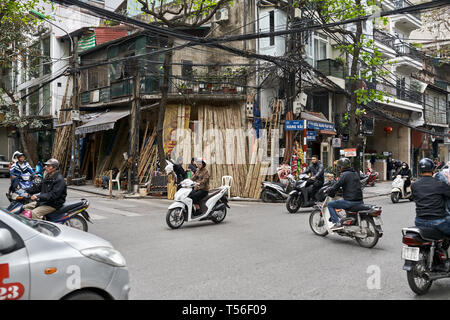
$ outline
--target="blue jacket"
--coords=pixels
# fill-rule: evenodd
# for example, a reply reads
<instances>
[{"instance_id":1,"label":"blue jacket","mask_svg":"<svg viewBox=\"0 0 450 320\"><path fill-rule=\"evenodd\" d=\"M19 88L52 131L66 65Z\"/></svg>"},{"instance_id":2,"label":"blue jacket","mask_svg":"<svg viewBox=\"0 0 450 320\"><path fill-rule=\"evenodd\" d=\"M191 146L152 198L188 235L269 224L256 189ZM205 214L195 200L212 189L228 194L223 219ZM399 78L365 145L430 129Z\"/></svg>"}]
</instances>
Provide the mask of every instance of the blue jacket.
<instances>
[{"instance_id":1,"label":"blue jacket","mask_svg":"<svg viewBox=\"0 0 450 320\"><path fill-rule=\"evenodd\" d=\"M36 175L34 171L27 161L23 161L25 162L21 165L19 165L19 162L14 163L11 167L10 170L10 175L18 177L25 173L28 173L32 175L32 176Z\"/></svg>"}]
</instances>

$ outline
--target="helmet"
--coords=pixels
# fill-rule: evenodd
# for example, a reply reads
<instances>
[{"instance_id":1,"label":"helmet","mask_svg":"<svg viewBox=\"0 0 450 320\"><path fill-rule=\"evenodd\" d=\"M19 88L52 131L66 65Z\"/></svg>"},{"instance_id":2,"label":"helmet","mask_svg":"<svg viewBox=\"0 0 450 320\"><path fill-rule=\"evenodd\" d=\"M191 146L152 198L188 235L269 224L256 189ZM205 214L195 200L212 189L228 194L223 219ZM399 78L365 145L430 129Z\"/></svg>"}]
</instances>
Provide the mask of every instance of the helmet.
<instances>
[{"instance_id":1,"label":"helmet","mask_svg":"<svg viewBox=\"0 0 450 320\"><path fill-rule=\"evenodd\" d=\"M428 158L424 158L420 160L418 165L420 174L428 172L433 172L434 168L435 170L435 165L433 161L430 159Z\"/></svg>"},{"instance_id":2,"label":"helmet","mask_svg":"<svg viewBox=\"0 0 450 320\"><path fill-rule=\"evenodd\" d=\"M204 165L202 166L206 166L206 164L205 159L201 158L196 158L195 161L197 164L201 164L200 163Z\"/></svg>"},{"instance_id":3,"label":"helmet","mask_svg":"<svg viewBox=\"0 0 450 320\"><path fill-rule=\"evenodd\" d=\"M337 167L339 168L346 169L351 167L351 163L349 159L345 157L341 158L337 161Z\"/></svg>"},{"instance_id":4,"label":"helmet","mask_svg":"<svg viewBox=\"0 0 450 320\"><path fill-rule=\"evenodd\" d=\"M59 161L56 159L52 158L50 159L46 162L43 164L47 166L48 165L50 165L57 169L59 168Z\"/></svg>"}]
</instances>

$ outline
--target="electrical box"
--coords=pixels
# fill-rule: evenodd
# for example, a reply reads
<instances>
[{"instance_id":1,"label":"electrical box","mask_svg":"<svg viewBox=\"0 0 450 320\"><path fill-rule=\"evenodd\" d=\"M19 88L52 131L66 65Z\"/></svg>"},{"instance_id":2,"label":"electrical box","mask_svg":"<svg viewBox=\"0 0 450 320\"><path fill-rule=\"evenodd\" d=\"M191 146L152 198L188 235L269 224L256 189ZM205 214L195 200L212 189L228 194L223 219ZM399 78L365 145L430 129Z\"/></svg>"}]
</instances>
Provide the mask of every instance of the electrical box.
<instances>
[{"instance_id":1,"label":"electrical box","mask_svg":"<svg viewBox=\"0 0 450 320\"><path fill-rule=\"evenodd\" d=\"M253 118L253 103L247 103L246 106L246 114L247 118Z\"/></svg>"}]
</instances>

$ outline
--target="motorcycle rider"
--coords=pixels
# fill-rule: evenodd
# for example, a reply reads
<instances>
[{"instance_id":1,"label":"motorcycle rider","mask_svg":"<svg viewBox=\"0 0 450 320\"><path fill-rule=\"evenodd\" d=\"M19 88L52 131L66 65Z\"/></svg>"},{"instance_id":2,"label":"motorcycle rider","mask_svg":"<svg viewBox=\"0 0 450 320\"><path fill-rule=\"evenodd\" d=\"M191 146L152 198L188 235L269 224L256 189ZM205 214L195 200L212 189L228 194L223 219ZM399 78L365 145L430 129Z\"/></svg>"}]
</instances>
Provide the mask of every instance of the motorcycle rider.
<instances>
[{"instance_id":1,"label":"motorcycle rider","mask_svg":"<svg viewBox=\"0 0 450 320\"><path fill-rule=\"evenodd\" d=\"M404 183L404 192L406 195L407 186L408 188L411 184L411 181L412 173L407 163L406 162L402 162L402 166L397 173L397 175L399 175L403 177L405 176L407 177Z\"/></svg>"},{"instance_id":2,"label":"motorcycle rider","mask_svg":"<svg viewBox=\"0 0 450 320\"><path fill-rule=\"evenodd\" d=\"M312 200L314 196L319 189L323 186L324 182L324 168L323 166L316 155L313 155L310 164L304 172L304 173L309 174L311 174L310 181L308 181L308 198Z\"/></svg>"},{"instance_id":3,"label":"motorcycle rider","mask_svg":"<svg viewBox=\"0 0 450 320\"><path fill-rule=\"evenodd\" d=\"M363 203L363 194L362 192L360 178L357 172L351 167L351 163L349 159L344 157L337 161L337 167L341 173L337 182L325 191L331 196L334 196L338 189L342 187L343 191L343 199L330 201L327 206L330 212L331 220L335 225L330 229L334 231L343 228L338 215L335 209L348 209L356 205Z\"/></svg>"},{"instance_id":4,"label":"motorcycle rider","mask_svg":"<svg viewBox=\"0 0 450 320\"><path fill-rule=\"evenodd\" d=\"M32 202L24 206L24 210L31 210L33 219L42 219L42 217L62 207L65 202L67 194L67 187L63 177L59 170L59 160L51 158L45 164L45 174L42 183L26 189L26 193L32 194L31 198Z\"/></svg>"},{"instance_id":5,"label":"motorcycle rider","mask_svg":"<svg viewBox=\"0 0 450 320\"><path fill-rule=\"evenodd\" d=\"M10 172L11 185L9 191L14 192L17 188L19 184L20 180L19 181L20 176L26 173L28 173L32 176L36 175L34 171L27 161L25 159L25 155L22 153L18 152L18 154L16 151L15 156L17 159L17 161L11 165Z\"/></svg>"},{"instance_id":6,"label":"motorcycle rider","mask_svg":"<svg viewBox=\"0 0 450 320\"><path fill-rule=\"evenodd\" d=\"M450 197L450 186L437 178L433 177L433 172L435 168L434 162L428 158L424 158L419 161L419 173L421 177L412 184L411 188L414 201L416 205L416 212L415 225L421 227L428 227L436 229L450 237L450 215L447 214L445 206L447 198Z\"/></svg>"},{"instance_id":7,"label":"motorcycle rider","mask_svg":"<svg viewBox=\"0 0 450 320\"><path fill-rule=\"evenodd\" d=\"M196 209L195 215L200 215L201 211L199 203L202 199L208 195L210 175L208 170L206 168L206 163L203 158L199 158L195 160L196 166L197 164L197 169L192 179L195 183L194 190L190 193L188 197L192 199Z\"/></svg>"}]
</instances>

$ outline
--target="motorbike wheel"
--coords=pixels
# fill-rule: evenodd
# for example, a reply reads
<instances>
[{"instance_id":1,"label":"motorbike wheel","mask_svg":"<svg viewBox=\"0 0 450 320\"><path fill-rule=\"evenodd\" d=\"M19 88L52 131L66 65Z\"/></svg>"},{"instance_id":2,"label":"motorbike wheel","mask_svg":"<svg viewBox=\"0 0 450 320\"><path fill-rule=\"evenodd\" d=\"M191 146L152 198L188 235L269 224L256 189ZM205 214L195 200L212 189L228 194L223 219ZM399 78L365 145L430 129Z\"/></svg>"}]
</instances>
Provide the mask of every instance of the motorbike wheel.
<instances>
[{"instance_id":1,"label":"motorbike wheel","mask_svg":"<svg viewBox=\"0 0 450 320\"><path fill-rule=\"evenodd\" d=\"M433 282L432 280L428 280L424 277L423 273L424 273L426 269L425 264L426 263L423 255L421 252L421 258L413 267L411 271L407 271L407 277L408 283L412 291L418 295L422 295L428 292Z\"/></svg>"},{"instance_id":2,"label":"motorbike wheel","mask_svg":"<svg viewBox=\"0 0 450 320\"><path fill-rule=\"evenodd\" d=\"M398 203L400 198L400 192L394 192L392 193L391 194L391 201L394 203Z\"/></svg>"},{"instance_id":3,"label":"motorbike wheel","mask_svg":"<svg viewBox=\"0 0 450 320\"><path fill-rule=\"evenodd\" d=\"M310 215L309 219L309 223L311 228L314 233L320 236L324 236L328 235L328 231L325 224L326 222L322 215L320 210L319 209L315 209Z\"/></svg>"},{"instance_id":4,"label":"motorbike wheel","mask_svg":"<svg viewBox=\"0 0 450 320\"><path fill-rule=\"evenodd\" d=\"M180 228L183 224L185 220L183 212L181 208L175 208L169 210L166 216L166 222L168 226L172 229L176 229Z\"/></svg>"},{"instance_id":5,"label":"motorbike wheel","mask_svg":"<svg viewBox=\"0 0 450 320\"><path fill-rule=\"evenodd\" d=\"M227 209L225 207L224 209L220 211L215 211L216 215L212 215L211 218L212 221L217 224L221 222L225 219L227 213Z\"/></svg>"},{"instance_id":6,"label":"motorbike wheel","mask_svg":"<svg viewBox=\"0 0 450 320\"><path fill-rule=\"evenodd\" d=\"M268 203L273 202L272 198L270 196L268 191L267 190L263 190L260 197L263 202Z\"/></svg>"},{"instance_id":7,"label":"motorbike wheel","mask_svg":"<svg viewBox=\"0 0 450 320\"><path fill-rule=\"evenodd\" d=\"M88 225L85 219L82 217L78 215L74 215L76 216L73 216L68 220L64 223L66 225L75 229L76 229L87 232L88 230Z\"/></svg>"},{"instance_id":8,"label":"motorbike wheel","mask_svg":"<svg viewBox=\"0 0 450 320\"><path fill-rule=\"evenodd\" d=\"M365 248L371 248L375 246L378 242L380 236L377 230L374 222L372 218L366 217L365 217L361 219L361 228L365 228L364 229L367 235L365 238L362 238L356 237L356 241L357 241L359 245Z\"/></svg>"},{"instance_id":9,"label":"motorbike wheel","mask_svg":"<svg viewBox=\"0 0 450 320\"><path fill-rule=\"evenodd\" d=\"M373 187L375 186L375 181L374 181L370 183L370 186Z\"/></svg>"},{"instance_id":10,"label":"motorbike wheel","mask_svg":"<svg viewBox=\"0 0 450 320\"><path fill-rule=\"evenodd\" d=\"M289 213L297 213L301 206L303 201L302 195L298 194L293 194L295 195L289 195L286 202L286 207Z\"/></svg>"}]
</instances>

